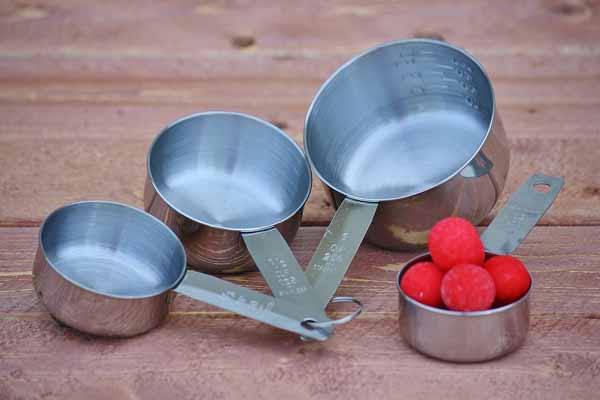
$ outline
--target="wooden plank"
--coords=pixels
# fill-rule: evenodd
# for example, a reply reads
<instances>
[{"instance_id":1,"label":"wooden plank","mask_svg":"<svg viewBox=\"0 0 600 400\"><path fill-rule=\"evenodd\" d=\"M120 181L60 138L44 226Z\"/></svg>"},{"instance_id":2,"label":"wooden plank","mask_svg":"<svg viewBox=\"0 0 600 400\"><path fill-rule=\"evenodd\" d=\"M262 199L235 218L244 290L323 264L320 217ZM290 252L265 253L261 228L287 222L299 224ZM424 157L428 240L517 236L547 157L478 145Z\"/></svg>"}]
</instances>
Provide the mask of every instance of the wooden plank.
<instances>
[{"instance_id":1,"label":"wooden plank","mask_svg":"<svg viewBox=\"0 0 600 400\"><path fill-rule=\"evenodd\" d=\"M264 84L242 81L228 86L213 82L175 85L95 83L77 83L63 86L59 83L10 83L0 84L0 99L5 102L0 111L3 123L0 129L0 192L5 200L0 213L0 225L37 225L49 211L67 202L83 199L107 198L140 206L142 202L141 186L144 178L146 151L154 135L171 120L194 111L219 108L248 112L275 122L301 143L304 114L313 92L296 83L276 80ZM498 93L501 111L512 145L512 165L505 195L511 192L534 171L563 175L567 180L567 187L549 215L543 220L543 224L597 224L600 220L600 209L594 206L600 196L600 178L596 173L599 155L597 107L599 88L595 81L572 80L556 85L554 81L536 80L522 84L520 80L500 81ZM333 212L321 184L315 179L313 193L305 211L305 224L327 224ZM315 90L319 83L310 81Z\"/></svg>"},{"instance_id":2,"label":"wooden plank","mask_svg":"<svg viewBox=\"0 0 600 400\"><path fill-rule=\"evenodd\" d=\"M511 171L503 199L534 171L564 175L568 183L543 224L600 225L599 128L600 2L556 0L485 2L406 1L281 3L228 1L168 3L108 0L100 3L43 0L0 3L0 226L33 226L29 228L0 228L0 399L45 398L55 399L156 398L388 398L497 398L501 399L594 398L600 389L599 257L600 226L537 227L517 253L533 273L535 281L530 336L519 352L495 362L472 365L445 364L416 354L398 338L395 274L412 254L387 252L364 244L338 293L363 299L368 310L353 324L340 328L327 343L303 343L291 335L180 296L167 322L149 334L127 340L100 339L76 333L51 321L31 288L31 266L40 220L53 209L71 200L105 198L141 206L146 150L156 132L173 119L192 112L220 108L251 113L279 124L300 144L304 114L317 87L337 66L358 52L382 42L403 37L439 37L469 49L483 63L493 79L499 106L512 146ZM305 212L305 223L325 225L333 212L317 182ZM324 229L304 227L293 244L294 253L306 264ZM267 292L259 274L253 273L227 279Z\"/></svg>"},{"instance_id":3,"label":"wooden plank","mask_svg":"<svg viewBox=\"0 0 600 400\"><path fill-rule=\"evenodd\" d=\"M157 51L157 55L103 53L90 54L82 49L79 54L55 49L47 54L37 51L27 54L12 54L7 51L0 52L0 78L6 81L31 81L40 82L51 81L70 82L85 81L124 82L152 80L166 82L193 80L235 79L304 79L308 77L323 80L353 56L391 38L386 37L362 45L346 49L340 52L315 49L293 50L278 49L245 51L230 49L205 51L198 49L191 53L175 54L168 51ZM561 79L565 78L594 79L598 77L598 65L600 61L600 49L591 45L576 44L559 48L550 48L539 52L516 48L475 48L462 41L451 42L468 50L481 62L494 80L511 78L532 79ZM397 35L395 39L406 38Z\"/></svg>"},{"instance_id":4,"label":"wooden plank","mask_svg":"<svg viewBox=\"0 0 600 400\"><path fill-rule=\"evenodd\" d=\"M600 270L594 267L600 260L600 226L582 227L537 227L516 252L523 260L534 275L536 288L532 310L535 315L597 315L600 302L597 289L600 284ZM369 312L380 313L394 312L397 306L397 299L394 278L399 269L416 254L386 251L364 243L339 291L340 295L354 296L364 300ZM5 243L0 249L0 313L13 313L42 312L43 308L36 300L32 291L30 271L37 244L37 228L0 228L0 243ZM301 265L307 264L324 231L322 227L303 227L291 246ZM191 312L201 312L214 309L209 306L191 300L179 295L174 311ZM233 281L260 290L267 290L258 272L228 277Z\"/></svg>"},{"instance_id":5,"label":"wooden plank","mask_svg":"<svg viewBox=\"0 0 600 400\"><path fill-rule=\"evenodd\" d=\"M288 399L329 398L361 399L368 398L437 398L441 392L447 399L480 398L512 399L516 398L539 399L558 398L591 399L598 393L600 360L598 335L594 333L600 326L599 320L565 320L534 318L527 344L516 353L497 361L471 365L456 365L428 359L407 348L398 336L396 321L392 318L374 323L365 319L355 322L351 328L340 329L327 343L304 343L296 338L241 319L227 320L173 317L158 329L144 336L128 340L99 340L76 334L47 320L5 322L1 338L4 345L0 370L4 378L0 385L0 392L5 399L31 398L66 399L176 398L180 399L215 398L242 398L249 395L257 399L284 398Z\"/></svg>"},{"instance_id":6,"label":"wooden plank","mask_svg":"<svg viewBox=\"0 0 600 400\"><path fill-rule=\"evenodd\" d=\"M0 226L38 225L49 212L65 203L85 199L108 199L128 203L141 207L142 203L146 153L153 137L168 121L171 114L178 116L176 107L158 108L135 106L118 107L54 106L23 109L13 106L3 109L6 123L0 130L0 195L4 203L0 210ZM532 114L530 109L508 109L504 116L511 144L511 166L508 183L501 204L528 176L537 171L565 176L566 187L542 223L567 225L600 224L600 209L596 206L600 197L600 177L597 173L600 144L596 117L585 117L592 114L593 107L576 107L538 106ZM321 183L315 178L311 197L306 207L304 218L305 223L322 225L327 224L333 212ZM301 111L288 114L259 113L258 115L289 126L288 130L297 141L301 142Z\"/></svg>"},{"instance_id":7,"label":"wooden plank","mask_svg":"<svg viewBox=\"0 0 600 400\"><path fill-rule=\"evenodd\" d=\"M485 1L460 2L430 1L425 8L416 0L399 3L387 1L366 4L337 1L324 5L316 1L280 6L267 2L250 3L230 1L199 4L192 1L149 5L143 1L132 1L126 6L114 0L96 4L73 2L42 1L32 4L11 2L4 4L0 20L0 70L3 77L79 79L83 77L146 78L199 77L219 73L224 62L231 65L224 70L243 74L263 74L301 76L326 64L326 72L357 52L387 40L419 36L442 38L466 47L492 66L492 74L555 76L598 76L597 64L600 54L596 39L600 32L597 2L564 2L560 0L542 0L524 3L517 0L490 3ZM274 59L276 65L263 68Z\"/></svg>"},{"instance_id":8,"label":"wooden plank","mask_svg":"<svg viewBox=\"0 0 600 400\"><path fill-rule=\"evenodd\" d=\"M568 186L543 224L597 224L600 212L595 205L600 195L600 178L596 175L599 90L600 53L596 42L600 32L595 2L563 3L557 1L448 3L434 0L424 9L420 2L357 4L335 2L325 7L316 2L290 7L232 2L160 4L130 3L125 10L119 1L103 2L102 6L72 2L43 1L34 3L5 3L0 13L0 146L0 194L5 201L0 211L0 226L37 225L48 212L64 203L81 199L108 198L140 206L145 153L153 135L168 122L184 114L211 109L228 109L246 112L274 121L301 143L302 122L309 102L319 85L340 64L354 54L377 43L397 37L439 36L466 47L484 62L495 83L498 101L513 145L513 163L506 194L535 170L565 175ZM316 183L305 213L305 224L327 224L333 211L320 184Z\"/></svg>"},{"instance_id":9,"label":"wooden plank","mask_svg":"<svg viewBox=\"0 0 600 400\"><path fill-rule=\"evenodd\" d=\"M419 355L402 343L396 323L397 301L393 280L396 272L410 255L379 250L367 245L363 246L339 293L356 296L365 302L366 312L356 321L339 329L333 338L324 343L304 343L289 334L178 296L173 313L163 325L149 333L133 339L101 339L79 334L52 321L37 301L31 289L29 273L36 242L36 228L0 228L0 364L0 397L9 399L42 397L51 399L90 398L235 398L251 392L254 398L287 398L326 397L354 399L399 397L428 398L443 393L448 398L515 398L542 399L560 397L575 399L592 398L600 388L600 319L598 315L600 271L595 267L599 260L600 227L538 227L517 252L534 274L535 283L530 334L524 347L510 356L483 364L461 365L439 362ZM292 248L302 263L306 263L324 228L302 228ZM265 289L256 273L229 278L250 287Z\"/></svg>"},{"instance_id":10,"label":"wooden plank","mask_svg":"<svg viewBox=\"0 0 600 400\"><path fill-rule=\"evenodd\" d=\"M58 81L44 82L1 82L0 101L4 103L41 103L110 104L114 106L133 105L164 105L195 106L200 109L217 108L255 107L301 111L305 113L315 93L328 76L324 74L320 76L278 79L267 77L259 79L233 79L229 77L222 77L218 79L158 82L150 81L121 82L117 81L101 82L90 81L67 83ZM554 79L518 79L504 78L493 81L499 107L509 106L566 105L600 105L600 84L597 79L558 78Z\"/></svg>"},{"instance_id":11,"label":"wooden plank","mask_svg":"<svg viewBox=\"0 0 600 400\"><path fill-rule=\"evenodd\" d=\"M426 8L417 0L401 2L381 1L365 4L359 2L333 1L325 5L315 0L292 4L274 4L268 0L251 4L241 1L216 1L199 4L191 0L161 4L145 1L132 1L125 5L117 0L106 1L101 4L91 4L72 1L46 0L28 4L13 2L3 4L2 23L3 42L7 49L19 50L23 42L28 42L30 48L45 49L51 46L76 44L87 47L119 50L125 48L163 46L173 51L220 47L231 44L230 36L255 34L266 47L278 46L294 49L308 47L314 48L326 42L330 48L340 44L352 43L386 33L403 33L405 37L415 33L429 33L437 27L441 28L438 34L453 34L462 39L468 39L488 47L490 36L498 46L512 47L516 45L514 39L522 32L531 31L531 36L523 36L521 43L536 43L541 47L589 40L590 36L600 32L597 22L600 18L594 11L597 1L566 4L556 0L538 0L524 4L516 0L493 4L484 0L452 3L441 0L430 1ZM193 37L188 34L194 31L203 32L202 36ZM36 32L45 29L45 35L36 36Z\"/></svg>"}]
</instances>

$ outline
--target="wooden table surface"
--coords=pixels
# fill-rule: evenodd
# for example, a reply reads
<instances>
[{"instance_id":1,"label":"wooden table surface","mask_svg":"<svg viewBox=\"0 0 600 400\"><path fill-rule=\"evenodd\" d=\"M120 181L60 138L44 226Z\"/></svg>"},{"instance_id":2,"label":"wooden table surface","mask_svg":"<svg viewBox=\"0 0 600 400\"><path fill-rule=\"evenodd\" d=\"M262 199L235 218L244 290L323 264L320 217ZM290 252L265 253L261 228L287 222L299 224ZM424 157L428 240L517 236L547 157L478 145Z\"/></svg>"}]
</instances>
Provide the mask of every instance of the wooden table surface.
<instances>
[{"instance_id":1,"label":"wooden table surface","mask_svg":"<svg viewBox=\"0 0 600 400\"><path fill-rule=\"evenodd\" d=\"M0 399L74 399L369 398L408 398L591 399L600 396L600 129L600 1L563 0L350 2L134 1L4 1L0 2ZM52 210L68 202L84 199L108 199L142 206L146 151L154 135L169 122L191 112L219 109L247 112L274 122L301 144L303 119L313 94L336 67L353 55L383 41L414 37L438 37L470 50L489 71L511 146L512 164L503 199L533 172L564 175L567 184L549 213L517 252L535 276L531 328L526 345L510 356L488 363L460 365L436 361L415 353L399 338L394 275L412 254L388 252L364 244L337 294L362 298L367 309L356 322L340 328L327 343L303 343L290 334L178 296L168 321L148 334L128 340L96 339L57 325L36 298L31 286L31 269L40 221ZM302 228L292 247L302 264L307 263L333 211L316 179ZM266 290L260 276L255 273L229 278L248 287Z\"/></svg>"}]
</instances>

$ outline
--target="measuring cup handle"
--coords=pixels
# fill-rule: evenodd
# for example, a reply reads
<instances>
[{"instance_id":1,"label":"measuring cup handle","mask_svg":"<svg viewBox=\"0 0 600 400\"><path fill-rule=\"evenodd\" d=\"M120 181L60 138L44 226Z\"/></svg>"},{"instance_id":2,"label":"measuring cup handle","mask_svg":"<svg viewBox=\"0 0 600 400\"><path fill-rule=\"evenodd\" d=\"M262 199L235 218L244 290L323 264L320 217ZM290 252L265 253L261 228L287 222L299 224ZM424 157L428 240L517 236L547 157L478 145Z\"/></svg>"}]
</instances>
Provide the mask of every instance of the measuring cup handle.
<instances>
[{"instance_id":1,"label":"measuring cup handle","mask_svg":"<svg viewBox=\"0 0 600 400\"><path fill-rule=\"evenodd\" d=\"M242 287L216 277L196 271L188 271L184 279L174 290L192 298L238 314L297 334L303 337L323 341L329 337L329 332L317 326L306 325L305 321L312 319L310 314L307 314L305 309L292 303L275 298L253 290Z\"/></svg>"},{"instance_id":2,"label":"measuring cup handle","mask_svg":"<svg viewBox=\"0 0 600 400\"><path fill-rule=\"evenodd\" d=\"M516 249L546 212L554 201L564 184L563 177L548 176L541 174L536 174L532 176L513 193L508 201L481 236L485 249L490 252L498 254L510 254ZM537 188L548 190L543 191Z\"/></svg>"},{"instance_id":3,"label":"measuring cup handle","mask_svg":"<svg viewBox=\"0 0 600 400\"><path fill-rule=\"evenodd\" d=\"M312 287L284 238L275 227L264 231L241 234L249 252L270 289L274 297L283 298L296 304L303 305L306 309L319 312L321 316L326 318L322 312L323 308L318 306L312 293Z\"/></svg>"},{"instance_id":4,"label":"measuring cup handle","mask_svg":"<svg viewBox=\"0 0 600 400\"><path fill-rule=\"evenodd\" d=\"M377 203L368 203L345 198L335 214L312 258L306 271L306 275L314 290L314 294L317 302L324 309L335 293L350 265L371 223L377 208Z\"/></svg>"}]
</instances>

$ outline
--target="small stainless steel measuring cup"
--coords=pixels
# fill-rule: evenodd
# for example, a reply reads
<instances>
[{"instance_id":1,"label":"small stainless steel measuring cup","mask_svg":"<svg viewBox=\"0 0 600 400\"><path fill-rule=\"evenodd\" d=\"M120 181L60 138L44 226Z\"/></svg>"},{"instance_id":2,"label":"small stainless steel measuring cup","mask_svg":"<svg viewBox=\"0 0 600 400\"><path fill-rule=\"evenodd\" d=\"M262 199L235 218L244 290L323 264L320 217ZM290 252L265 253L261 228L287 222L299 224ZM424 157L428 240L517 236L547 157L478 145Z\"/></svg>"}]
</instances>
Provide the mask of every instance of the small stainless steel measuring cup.
<instances>
[{"instance_id":1,"label":"small stainless steel measuring cup","mask_svg":"<svg viewBox=\"0 0 600 400\"><path fill-rule=\"evenodd\" d=\"M309 162L332 196L337 211L307 270L307 274L316 291L328 296L335 292L334 281L339 284L365 234L369 241L382 247L397 250L425 246L429 229L439 220L452 215L464 217L477 224L491 211L503 189L509 165L509 150L502 125L496 108L492 85L482 66L466 52L444 42L416 39L383 44L355 57L336 71L318 91L309 109L305 124L304 143Z\"/></svg>"},{"instance_id":2,"label":"small stainless steel measuring cup","mask_svg":"<svg viewBox=\"0 0 600 400\"><path fill-rule=\"evenodd\" d=\"M226 112L209 112L191 115L172 123L157 136L148 154L148 174L145 190L145 209L170 227L182 241L187 253L188 263L195 268L208 272L240 272L253 268L255 262L275 296L297 304L315 313L314 327L331 324L323 312L331 297L321 299L314 296L312 287L284 239L290 240L296 233L301 222L302 210L311 190L311 174L309 165L300 147L282 131L271 124L245 114ZM337 298L333 302L354 302L358 307L354 313L335 322L343 323L357 316L362 307L357 300L345 297Z\"/></svg>"},{"instance_id":3,"label":"small stainless steel measuring cup","mask_svg":"<svg viewBox=\"0 0 600 400\"><path fill-rule=\"evenodd\" d=\"M313 313L304 307L245 288L204 273L186 270L186 260L184 248L174 233L156 218L135 208L117 203L92 201L71 204L56 210L47 217L40 230L38 247L33 270L33 280L36 293L49 312L56 320L81 331L98 335L127 337L143 333L158 325L167 316L174 291L216 306L298 334L303 337L318 340L326 340L334 324L327 324L329 320ZM319 321L314 327L308 321Z\"/></svg>"},{"instance_id":4,"label":"small stainless steel measuring cup","mask_svg":"<svg viewBox=\"0 0 600 400\"><path fill-rule=\"evenodd\" d=\"M398 274L396 283L399 291L399 313L400 333L407 343L420 352L439 359L456 362L476 362L490 360L507 354L519 348L525 341L529 326L529 299L533 286L533 281L527 293L517 301L507 305L489 310L474 312L458 312L427 306L408 297L400 287L401 278L416 262L431 261L430 252L411 259ZM551 205L565 183L562 178L536 174L526 181L512 196L481 236L488 258L500 254L510 254L515 250ZM547 192L537 191L535 187L539 185L546 186Z\"/></svg>"}]
</instances>

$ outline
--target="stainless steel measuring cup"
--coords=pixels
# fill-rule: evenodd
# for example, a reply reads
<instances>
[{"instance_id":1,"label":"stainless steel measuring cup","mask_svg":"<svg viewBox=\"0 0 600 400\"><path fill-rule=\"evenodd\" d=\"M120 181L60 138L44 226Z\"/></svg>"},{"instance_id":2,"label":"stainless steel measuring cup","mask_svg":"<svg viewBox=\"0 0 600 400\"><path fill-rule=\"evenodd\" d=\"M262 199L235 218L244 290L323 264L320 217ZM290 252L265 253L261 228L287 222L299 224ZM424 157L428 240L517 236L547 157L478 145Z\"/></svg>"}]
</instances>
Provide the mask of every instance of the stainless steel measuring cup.
<instances>
[{"instance_id":1,"label":"stainless steel measuring cup","mask_svg":"<svg viewBox=\"0 0 600 400\"><path fill-rule=\"evenodd\" d=\"M280 233L288 242L294 237L300 225L303 207L311 191L311 173L304 154L297 144L278 128L257 118L239 113L223 112L209 112L191 115L178 120L166 127L155 139L148 153L146 182L144 196L144 209L169 226L182 241L186 250L189 266L205 272L231 273L256 269L245 242L252 232Z\"/></svg>"},{"instance_id":2,"label":"stainless steel measuring cup","mask_svg":"<svg viewBox=\"0 0 600 400\"><path fill-rule=\"evenodd\" d=\"M416 39L384 44L355 57L336 71L321 87L310 106L305 124L304 143L309 162L332 196L337 211L307 270L308 279L325 298L335 292L334 282L341 280L365 234L369 241L385 248L400 250L425 245L429 229L439 220L451 215L464 217L477 224L489 213L503 190L509 165L509 150L500 118L496 110L492 85L482 66L466 52L444 42Z\"/></svg>"},{"instance_id":3,"label":"stainless steel measuring cup","mask_svg":"<svg viewBox=\"0 0 600 400\"><path fill-rule=\"evenodd\" d=\"M400 333L407 343L420 352L439 359L457 362L475 362L493 359L507 354L519 348L525 341L529 326L529 299L533 286L533 281L527 293L518 300L510 304L489 310L473 312L458 312L428 306L411 299L401 290L400 283L403 276L416 262L431 261L431 253L425 253L409 261L398 274L396 283L399 291L399 315ZM486 250L486 258L501 254L510 254L515 250L551 205L565 182L562 178L536 174L526 181L512 196L481 236ZM546 186L547 192L536 191L538 185Z\"/></svg>"},{"instance_id":4,"label":"stainless steel measuring cup","mask_svg":"<svg viewBox=\"0 0 600 400\"><path fill-rule=\"evenodd\" d=\"M227 112L209 112L188 116L171 124L157 136L148 154L148 174L145 190L145 209L169 226L183 242L190 266L208 272L238 272L253 268L255 262L275 296L284 298L313 312L317 318L312 326L331 326L323 311L331 298L322 301L314 296L312 287L284 239L290 240L298 231L303 208L311 189L310 167L300 147L282 131L267 122L244 114ZM357 305L356 312L335 322L335 324L345 323L358 315L362 307L357 300L345 297L335 299L334 302L352 302Z\"/></svg>"},{"instance_id":5,"label":"stainless steel measuring cup","mask_svg":"<svg viewBox=\"0 0 600 400\"><path fill-rule=\"evenodd\" d=\"M329 336L332 325L326 319L301 306L248 289L200 272L186 270L186 260L184 248L173 232L157 219L139 209L117 203L92 201L71 204L56 210L47 217L40 230L38 247L33 270L33 280L36 293L51 315L60 322L87 333L109 336L131 336L143 333L158 325L168 314L174 291L216 306L298 334L306 338L324 341ZM319 321L313 327L310 321Z\"/></svg>"}]
</instances>

